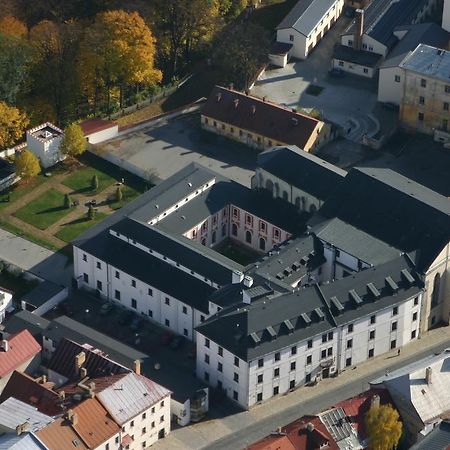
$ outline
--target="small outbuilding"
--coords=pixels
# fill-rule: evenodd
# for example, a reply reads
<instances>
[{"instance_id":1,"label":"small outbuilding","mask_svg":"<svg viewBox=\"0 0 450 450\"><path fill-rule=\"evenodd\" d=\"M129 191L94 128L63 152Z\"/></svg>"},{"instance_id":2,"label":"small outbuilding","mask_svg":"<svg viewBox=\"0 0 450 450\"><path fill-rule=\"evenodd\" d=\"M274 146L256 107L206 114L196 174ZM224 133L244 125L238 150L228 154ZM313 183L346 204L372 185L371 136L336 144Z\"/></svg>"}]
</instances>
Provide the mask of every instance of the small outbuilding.
<instances>
[{"instance_id":1,"label":"small outbuilding","mask_svg":"<svg viewBox=\"0 0 450 450\"><path fill-rule=\"evenodd\" d=\"M90 144L96 144L113 138L118 135L118 124L114 122L98 118L93 118L84 121L80 123L82 129L86 138Z\"/></svg>"},{"instance_id":2,"label":"small outbuilding","mask_svg":"<svg viewBox=\"0 0 450 450\"><path fill-rule=\"evenodd\" d=\"M23 296L20 300L22 310L26 310L40 316L51 310L61 302L66 299L68 295L68 291L67 287L61 286L47 280L45 280L32 290Z\"/></svg>"}]
</instances>

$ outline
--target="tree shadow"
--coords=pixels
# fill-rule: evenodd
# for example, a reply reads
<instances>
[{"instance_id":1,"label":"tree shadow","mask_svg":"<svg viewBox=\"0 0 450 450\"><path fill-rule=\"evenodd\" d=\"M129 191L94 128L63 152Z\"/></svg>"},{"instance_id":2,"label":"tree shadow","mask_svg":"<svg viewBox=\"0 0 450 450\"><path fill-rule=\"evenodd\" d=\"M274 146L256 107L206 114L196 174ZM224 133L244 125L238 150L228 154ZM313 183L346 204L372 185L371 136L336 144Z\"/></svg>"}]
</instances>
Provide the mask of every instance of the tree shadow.
<instances>
[{"instance_id":1,"label":"tree shadow","mask_svg":"<svg viewBox=\"0 0 450 450\"><path fill-rule=\"evenodd\" d=\"M61 206L50 208L37 212L36 215L48 214L49 213L58 212L67 209L63 204L62 206Z\"/></svg>"}]
</instances>

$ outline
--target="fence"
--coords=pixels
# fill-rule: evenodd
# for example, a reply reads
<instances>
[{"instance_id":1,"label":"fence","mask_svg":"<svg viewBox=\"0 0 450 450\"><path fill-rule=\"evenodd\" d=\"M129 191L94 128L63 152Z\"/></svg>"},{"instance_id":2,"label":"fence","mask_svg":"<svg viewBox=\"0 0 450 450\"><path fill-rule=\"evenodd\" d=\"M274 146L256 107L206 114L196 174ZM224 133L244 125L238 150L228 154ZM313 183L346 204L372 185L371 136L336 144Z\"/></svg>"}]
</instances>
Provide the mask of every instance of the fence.
<instances>
[{"instance_id":1,"label":"fence","mask_svg":"<svg viewBox=\"0 0 450 450\"><path fill-rule=\"evenodd\" d=\"M0 152L0 156L1 158L5 158L10 156L14 156L16 152L17 151L22 149L26 147L27 146L26 142L19 144L14 147L6 149L6 150Z\"/></svg>"}]
</instances>

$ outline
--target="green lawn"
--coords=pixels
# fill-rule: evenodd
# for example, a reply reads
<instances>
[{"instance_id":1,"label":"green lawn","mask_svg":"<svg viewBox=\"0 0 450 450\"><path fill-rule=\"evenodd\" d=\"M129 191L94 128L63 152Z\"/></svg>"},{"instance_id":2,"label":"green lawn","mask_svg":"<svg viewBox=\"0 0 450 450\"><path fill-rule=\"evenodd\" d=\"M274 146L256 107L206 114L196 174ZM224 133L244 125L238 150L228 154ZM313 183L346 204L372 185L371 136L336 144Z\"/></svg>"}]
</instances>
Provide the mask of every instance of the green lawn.
<instances>
[{"instance_id":1,"label":"green lawn","mask_svg":"<svg viewBox=\"0 0 450 450\"><path fill-rule=\"evenodd\" d=\"M63 241L70 242L89 228L93 226L97 223L104 219L107 215L103 213L97 213L94 220L90 220L86 218L81 218L69 223L65 224L61 229L55 236Z\"/></svg>"},{"instance_id":2,"label":"green lawn","mask_svg":"<svg viewBox=\"0 0 450 450\"><path fill-rule=\"evenodd\" d=\"M64 208L64 194L63 194L55 189L49 189L40 196L17 211L14 215L18 218L42 230L47 228L70 212L69 209Z\"/></svg>"},{"instance_id":3,"label":"green lawn","mask_svg":"<svg viewBox=\"0 0 450 450\"><path fill-rule=\"evenodd\" d=\"M217 252L242 265L245 266L253 262L260 257L260 254L253 250L237 244L228 239L227 240L218 245L215 249Z\"/></svg>"},{"instance_id":4,"label":"green lawn","mask_svg":"<svg viewBox=\"0 0 450 450\"><path fill-rule=\"evenodd\" d=\"M273 32L282 20L296 4L299 0L267 0L265 3L266 5L255 10L252 14L250 18L250 22L254 23L267 29L268 31Z\"/></svg>"},{"instance_id":5,"label":"green lawn","mask_svg":"<svg viewBox=\"0 0 450 450\"><path fill-rule=\"evenodd\" d=\"M116 180L109 175L105 173L95 169L91 167L88 167L78 170L74 173L66 178L62 183L77 193L92 194L94 195L102 191L114 183ZM92 177L96 174L98 178L98 191L93 191L91 187Z\"/></svg>"},{"instance_id":6,"label":"green lawn","mask_svg":"<svg viewBox=\"0 0 450 450\"><path fill-rule=\"evenodd\" d=\"M44 176L38 176L26 184L20 183L14 186L9 190L0 193L0 210L8 206L22 197L27 194L33 191L37 187L47 180Z\"/></svg>"},{"instance_id":7,"label":"green lawn","mask_svg":"<svg viewBox=\"0 0 450 450\"><path fill-rule=\"evenodd\" d=\"M142 193L128 186L122 186L122 193L123 197L121 202L117 202L115 201L111 203L110 204L111 209L115 210L119 209L127 203L133 200L140 195Z\"/></svg>"}]
</instances>

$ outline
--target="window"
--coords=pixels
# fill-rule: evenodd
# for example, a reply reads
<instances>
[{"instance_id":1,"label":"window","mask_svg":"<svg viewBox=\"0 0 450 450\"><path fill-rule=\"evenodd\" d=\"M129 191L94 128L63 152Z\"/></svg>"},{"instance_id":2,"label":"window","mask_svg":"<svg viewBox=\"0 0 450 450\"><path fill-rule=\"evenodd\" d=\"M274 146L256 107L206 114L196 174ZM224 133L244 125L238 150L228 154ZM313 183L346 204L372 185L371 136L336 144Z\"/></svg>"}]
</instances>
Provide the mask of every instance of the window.
<instances>
[{"instance_id":1,"label":"window","mask_svg":"<svg viewBox=\"0 0 450 450\"><path fill-rule=\"evenodd\" d=\"M257 378L257 382L258 384L263 383L263 374L259 374Z\"/></svg>"},{"instance_id":2,"label":"window","mask_svg":"<svg viewBox=\"0 0 450 450\"><path fill-rule=\"evenodd\" d=\"M327 351L327 356L332 356L333 352L333 347L329 347Z\"/></svg>"},{"instance_id":3,"label":"window","mask_svg":"<svg viewBox=\"0 0 450 450\"><path fill-rule=\"evenodd\" d=\"M146 443L146 442L147 441L143 441L141 445L144 450L147 446Z\"/></svg>"},{"instance_id":4,"label":"window","mask_svg":"<svg viewBox=\"0 0 450 450\"><path fill-rule=\"evenodd\" d=\"M232 214L233 218L238 219L239 219L239 211L238 209L233 207L232 210Z\"/></svg>"},{"instance_id":5,"label":"window","mask_svg":"<svg viewBox=\"0 0 450 450\"><path fill-rule=\"evenodd\" d=\"M294 40L294 35L290 34L289 37L290 41L293 42Z\"/></svg>"},{"instance_id":6,"label":"window","mask_svg":"<svg viewBox=\"0 0 450 450\"><path fill-rule=\"evenodd\" d=\"M394 79L396 83L397 82L400 82L401 78L399 75L395 75Z\"/></svg>"},{"instance_id":7,"label":"window","mask_svg":"<svg viewBox=\"0 0 450 450\"><path fill-rule=\"evenodd\" d=\"M132 308L137 309L137 301L135 299L131 299L131 304Z\"/></svg>"},{"instance_id":8,"label":"window","mask_svg":"<svg viewBox=\"0 0 450 450\"><path fill-rule=\"evenodd\" d=\"M297 346L293 346L292 348L291 346L291 355L293 355L297 354Z\"/></svg>"},{"instance_id":9,"label":"window","mask_svg":"<svg viewBox=\"0 0 450 450\"><path fill-rule=\"evenodd\" d=\"M279 361L280 359L280 352L276 352L278 353L275 353L274 357L275 361Z\"/></svg>"},{"instance_id":10,"label":"window","mask_svg":"<svg viewBox=\"0 0 450 450\"><path fill-rule=\"evenodd\" d=\"M223 372L223 364L220 362L218 362L218 366L217 369L219 372Z\"/></svg>"},{"instance_id":11,"label":"window","mask_svg":"<svg viewBox=\"0 0 450 450\"><path fill-rule=\"evenodd\" d=\"M258 368L260 368L264 366L264 359L262 358L258 360Z\"/></svg>"},{"instance_id":12,"label":"window","mask_svg":"<svg viewBox=\"0 0 450 450\"><path fill-rule=\"evenodd\" d=\"M115 271L115 277L116 279L120 279L120 272L119 271Z\"/></svg>"},{"instance_id":13,"label":"window","mask_svg":"<svg viewBox=\"0 0 450 450\"><path fill-rule=\"evenodd\" d=\"M252 234L248 229L246 232L245 238L247 243L251 244L252 242Z\"/></svg>"},{"instance_id":14,"label":"window","mask_svg":"<svg viewBox=\"0 0 450 450\"><path fill-rule=\"evenodd\" d=\"M152 318L153 316L153 312L150 308L148 311L148 316Z\"/></svg>"},{"instance_id":15,"label":"window","mask_svg":"<svg viewBox=\"0 0 450 450\"><path fill-rule=\"evenodd\" d=\"M131 280L131 286L135 288L136 286L136 281L135 280Z\"/></svg>"},{"instance_id":16,"label":"window","mask_svg":"<svg viewBox=\"0 0 450 450\"><path fill-rule=\"evenodd\" d=\"M344 66L344 62L343 61L339 61L338 64L341 68L342 67Z\"/></svg>"},{"instance_id":17,"label":"window","mask_svg":"<svg viewBox=\"0 0 450 450\"><path fill-rule=\"evenodd\" d=\"M415 330L413 331L412 331L411 335L411 339L415 339L416 337L416 330Z\"/></svg>"},{"instance_id":18,"label":"window","mask_svg":"<svg viewBox=\"0 0 450 450\"><path fill-rule=\"evenodd\" d=\"M398 306L395 306L393 309L392 315L394 315L394 316L398 314Z\"/></svg>"},{"instance_id":19,"label":"window","mask_svg":"<svg viewBox=\"0 0 450 450\"><path fill-rule=\"evenodd\" d=\"M105 450L109 450L110 448L109 444L108 442L105 446Z\"/></svg>"},{"instance_id":20,"label":"window","mask_svg":"<svg viewBox=\"0 0 450 450\"><path fill-rule=\"evenodd\" d=\"M391 331L396 331L397 329L397 321L393 322L392 321L391 327Z\"/></svg>"},{"instance_id":21,"label":"window","mask_svg":"<svg viewBox=\"0 0 450 450\"><path fill-rule=\"evenodd\" d=\"M217 234L215 230L212 233L211 241L213 245L216 241L216 236Z\"/></svg>"},{"instance_id":22,"label":"window","mask_svg":"<svg viewBox=\"0 0 450 450\"><path fill-rule=\"evenodd\" d=\"M120 301L121 299L121 292L117 290L115 290L115 299Z\"/></svg>"},{"instance_id":23,"label":"window","mask_svg":"<svg viewBox=\"0 0 450 450\"><path fill-rule=\"evenodd\" d=\"M308 355L306 360L306 364L308 365L312 364L312 355Z\"/></svg>"},{"instance_id":24,"label":"window","mask_svg":"<svg viewBox=\"0 0 450 450\"><path fill-rule=\"evenodd\" d=\"M259 240L259 246L260 250L265 251L265 247L266 243L265 239L262 236Z\"/></svg>"},{"instance_id":25,"label":"window","mask_svg":"<svg viewBox=\"0 0 450 450\"><path fill-rule=\"evenodd\" d=\"M258 393L257 396L257 402L261 402L263 399L263 395L262 393Z\"/></svg>"},{"instance_id":26,"label":"window","mask_svg":"<svg viewBox=\"0 0 450 450\"><path fill-rule=\"evenodd\" d=\"M426 80L425 79L421 79L421 84L420 82L421 86L422 87L426 87Z\"/></svg>"},{"instance_id":27,"label":"window","mask_svg":"<svg viewBox=\"0 0 450 450\"><path fill-rule=\"evenodd\" d=\"M232 234L233 236L237 236L238 232L238 228L237 224L233 223L232 226Z\"/></svg>"},{"instance_id":28,"label":"window","mask_svg":"<svg viewBox=\"0 0 450 450\"><path fill-rule=\"evenodd\" d=\"M349 339L347 342L347 349L348 349L352 348L353 340L354 339Z\"/></svg>"},{"instance_id":29,"label":"window","mask_svg":"<svg viewBox=\"0 0 450 450\"><path fill-rule=\"evenodd\" d=\"M418 114L418 120L420 121L424 121L424 114L420 112Z\"/></svg>"},{"instance_id":30,"label":"window","mask_svg":"<svg viewBox=\"0 0 450 450\"><path fill-rule=\"evenodd\" d=\"M185 327L183 330L183 334L184 336L188 336L188 331Z\"/></svg>"},{"instance_id":31,"label":"window","mask_svg":"<svg viewBox=\"0 0 450 450\"><path fill-rule=\"evenodd\" d=\"M267 230L267 225L264 221L260 221L259 224L259 230L263 232L266 232Z\"/></svg>"},{"instance_id":32,"label":"window","mask_svg":"<svg viewBox=\"0 0 450 450\"><path fill-rule=\"evenodd\" d=\"M200 321L203 322L205 321L205 316L203 315L200 316Z\"/></svg>"},{"instance_id":33,"label":"window","mask_svg":"<svg viewBox=\"0 0 450 450\"><path fill-rule=\"evenodd\" d=\"M333 340L333 332L329 332L328 335L328 341Z\"/></svg>"},{"instance_id":34,"label":"window","mask_svg":"<svg viewBox=\"0 0 450 450\"><path fill-rule=\"evenodd\" d=\"M305 379L305 383L309 383L311 380L311 374L306 374Z\"/></svg>"},{"instance_id":35,"label":"window","mask_svg":"<svg viewBox=\"0 0 450 450\"><path fill-rule=\"evenodd\" d=\"M366 73L368 73L368 69L367 68L363 68L363 72Z\"/></svg>"},{"instance_id":36,"label":"window","mask_svg":"<svg viewBox=\"0 0 450 450\"><path fill-rule=\"evenodd\" d=\"M420 96L419 99L419 104L424 105L425 103L425 98L422 96Z\"/></svg>"},{"instance_id":37,"label":"window","mask_svg":"<svg viewBox=\"0 0 450 450\"><path fill-rule=\"evenodd\" d=\"M146 428L144 426L142 429L142 434L143 436L146 432Z\"/></svg>"},{"instance_id":38,"label":"window","mask_svg":"<svg viewBox=\"0 0 450 450\"><path fill-rule=\"evenodd\" d=\"M295 380L291 380L289 386L290 389L294 389L295 387Z\"/></svg>"},{"instance_id":39,"label":"window","mask_svg":"<svg viewBox=\"0 0 450 450\"><path fill-rule=\"evenodd\" d=\"M167 297L165 297L165 303L166 305L170 305L170 299Z\"/></svg>"},{"instance_id":40,"label":"window","mask_svg":"<svg viewBox=\"0 0 450 450\"><path fill-rule=\"evenodd\" d=\"M233 379L237 384L239 381L239 374L235 372L234 375Z\"/></svg>"},{"instance_id":41,"label":"window","mask_svg":"<svg viewBox=\"0 0 450 450\"><path fill-rule=\"evenodd\" d=\"M206 348L210 348L210 340L207 338L205 338L205 340L204 344Z\"/></svg>"},{"instance_id":42,"label":"window","mask_svg":"<svg viewBox=\"0 0 450 450\"><path fill-rule=\"evenodd\" d=\"M245 215L246 223L247 225L252 226L253 226L253 216L252 216L248 214Z\"/></svg>"},{"instance_id":43,"label":"window","mask_svg":"<svg viewBox=\"0 0 450 450\"><path fill-rule=\"evenodd\" d=\"M374 349L369 349L368 356L370 358L372 358L374 355Z\"/></svg>"},{"instance_id":44,"label":"window","mask_svg":"<svg viewBox=\"0 0 450 450\"><path fill-rule=\"evenodd\" d=\"M223 348L219 346L218 349L218 354L219 356L223 356Z\"/></svg>"},{"instance_id":45,"label":"window","mask_svg":"<svg viewBox=\"0 0 450 450\"><path fill-rule=\"evenodd\" d=\"M151 428L155 428L155 423L154 420L151 424Z\"/></svg>"},{"instance_id":46,"label":"window","mask_svg":"<svg viewBox=\"0 0 450 450\"><path fill-rule=\"evenodd\" d=\"M290 366L290 370L293 371L297 370L296 369L296 362L294 361L292 362L291 362Z\"/></svg>"},{"instance_id":47,"label":"window","mask_svg":"<svg viewBox=\"0 0 450 450\"><path fill-rule=\"evenodd\" d=\"M443 109L444 111L448 111L449 109L449 104L448 102L444 102L443 105Z\"/></svg>"},{"instance_id":48,"label":"window","mask_svg":"<svg viewBox=\"0 0 450 450\"><path fill-rule=\"evenodd\" d=\"M280 370L279 368L275 368L274 371L274 378L279 377L279 370Z\"/></svg>"},{"instance_id":49,"label":"window","mask_svg":"<svg viewBox=\"0 0 450 450\"><path fill-rule=\"evenodd\" d=\"M98 280L97 279L96 285L97 283L97 289L101 291L102 291L102 282Z\"/></svg>"},{"instance_id":50,"label":"window","mask_svg":"<svg viewBox=\"0 0 450 450\"><path fill-rule=\"evenodd\" d=\"M134 421L133 419L130 423L130 427L134 427Z\"/></svg>"},{"instance_id":51,"label":"window","mask_svg":"<svg viewBox=\"0 0 450 450\"><path fill-rule=\"evenodd\" d=\"M213 123L214 127L217 127L217 123L215 120Z\"/></svg>"},{"instance_id":52,"label":"window","mask_svg":"<svg viewBox=\"0 0 450 450\"><path fill-rule=\"evenodd\" d=\"M161 408L164 407L164 401L161 401L160 406Z\"/></svg>"},{"instance_id":53,"label":"window","mask_svg":"<svg viewBox=\"0 0 450 450\"><path fill-rule=\"evenodd\" d=\"M415 298L414 299L414 306L417 306L419 302L419 298L417 297Z\"/></svg>"},{"instance_id":54,"label":"window","mask_svg":"<svg viewBox=\"0 0 450 450\"><path fill-rule=\"evenodd\" d=\"M221 230L222 237L226 235L227 228L226 224L223 224L222 227L222 232Z\"/></svg>"},{"instance_id":55,"label":"window","mask_svg":"<svg viewBox=\"0 0 450 450\"><path fill-rule=\"evenodd\" d=\"M165 326L170 327L170 320L169 319L165 319Z\"/></svg>"},{"instance_id":56,"label":"window","mask_svg":"<svg viewBox=\"0 0 450 450\"><path fill-rule=\"evenodd\" d=\"M234 357L234 365L237 367L239 367L239 359L238 357Z\"/></svg>"},{"instance_id":57,"label":"window","mask_svg":"<svg viewBox=\"0 0 450 450\"><path fill-rule=\"evenodd\" d=\"M155 412L155 407L152 407L151 409L151 413L154 414Z\"/></svg>"},{"instance_id":58,"label":"window","mask_svg":"<svg viewBox=\"0 0 450 450\"><path fill-rule=\"evenodd\" d=\"M390 347L391 349L395 349L396 347L396 341L395 339L391 341Z\"/></svg>"},{"instance_id":59,"label":"window","mask_svg":"<svg viewBox=\"0 0 450 450\"><path fill-rule=\"evenodd\" d=\"M163 423L164 421L164 416L163 414L160 418L160 423Z\"/></svg>"},{"instance_id":60,"label":"window","mask_svg":"<svg viewBox=\"0 0 450 450\"><path fill-rule=\"evenodd\" d=\"M348 367L352 365L352 358L350 357L349 356L346 360L346 367Z\"/></svg>"},{"instance_id":61,"label":"window","mask_svg":"<svg viewBox=\"0 0 450 450\"><path fill-rule=\"evenodd\" d=\"M376 315L372 315L370 318L370 324L375 324L376 322Z\"/></svg>"},{"instance_id":62,"label":"window","mask_svg":"<svg viewBox=\"0 0 450 450\"><path fill-rule=\"evenodd\" d=\"M149 296L153 296L153 291L150 287L148 290L148 294Z\"/></svg>"},{"instance_id":63,"label":"window","mask_svg":"<svg viewBox=\"0 0 450 450\"><path fill-rule=\"evenodd\" d=\"M307 348L309 349L313 347L313 340L311 339L307 341Z\"/></svg>"},{"instance_id":64,"label":"window","mask_svg":"<svg viewBox=\"0 0 450 450\"><path fill-rule=\"evenodd\" d=\"M371 330L369 334L369 340L371 340L375 339L375 330Z\"/></svg>"},{"instance_id":65,"label":"window","mask_svg":"<svg viewBox=\"0 0 450 450\"><path fill-rule=\"evenodd\" d=\"M445 131L449 130L448 129L448 119L442 119L442 129Z\"/></svg>"},{"instance_id":66,"label":"window","mask_svg":"<svg viewBox=\"0 0 450 450\"><path fill-rule=\"evenodd\" d=\"M83 276L83 280L86 284L87 282L88 284L89 280L88 274L84 273Z\"/></svg>"},{"instance_id":67,"label":"window","mask_svg":"<svg viewBox=\"0 0 450 450\"><path fill-rule=\"evenodd\" d=\"M83 261L87 261L87 255L85 254L83 254L83 258L82 256Z\"/></svg>"},{"instance_id":68,"label":"window","mask_svg":"<svg viewBox=\"0 0 450 450\"><path fill-rule=\"evenodd\" d=\"M120 437L116 436L115 441L116 444L120 443L119 442L119 438Z\"/></svg>"},{"instance_id":69,"label":"window","mask_svg":"<svg viewBox=\"0 0 450 450\"><path fill-rule=\"evenodd\" d=\"M354 328L354 325L353 324L349 324L347 330L348 333L352 333Z\"/></svg>"},{"instance_id":70,"label":"window","mask_svg":"<svg viewBox=\"0 0 450 450\"><path fill-rule=\"evenodd\" d=\"M97 269L101 269L102 267L100 262L97 262L96 265Z\"/></svg>"},{"instance_id":71,"label":"window","mask_svg":"<svg viewBox=\"0 0 450 450\"><path fill-rule=\"evenodd\" d=\"M353 46L353 40L348 40L348 45L349 47Z\"/></svg>"},{"instance_id":72,"label":"window","mask_svg":"<svg viewBox=\"0 0 450 450\"><path fill-rule=\"evenodd\" d=\"M273 395L278 395L279 393L279 387L277 386L273 388Z\"/></svg>"},{"instance_id":73,"label":"window","mask_svg":"<svg viewBox=\"0 0 450 450\"><path fill-rule=\"evenodd\" d=\"M326 343L327 341L327 335L326 333L322 335L322 343Z\"/></svg>"},{"instance_id":74,"label":"window","mask_svg":"<svg viewBox=\"0 0 450 450\"><path fill-rule=\"evenodd\" d=\"M369 51L373 51L373 46L370 46L368 47Z\"/></svg>"},{"instance_id":75,"label":"window","mask_svg":"<svg viewBox=\"0 0 450 450\"><path fill-rule=\"evenodd\" d=\"M238 393L237 391L233 391L233 399L236 401L238 401Z\"/></svg>"},{"instance_id":76,"label":"window","mask_svg":"<svg viewBox=\"0 0 450 450\"><path fill-rule=\"evenodd\" d=\"M321 352L321 359L322 359L326 358L327 354L326 348L325 350L324 348Z\"/></svg>"},{"instance_id":77,"label":"window","mask_svg":"<svg viewBox=\"0 0 450 450\"><path fill-rule=\"evenodd\" d=\"M183 306L182 309L183 314L187 314L187 307L185 306Z\"/></svg>"},{"instance_id":78,"label":"window","mask_svg":"<svg viewBox=\"0 0 450 450\"><path fill-rule=\"evenodd\" d=\"M144 412L141 417L142 420L145 420L146 418L146 413Z\"/></svg>"},{"instance_id":79,"label":"window","mask_svg":"<svg viewBox=\"0 0 450 450\"><path fill-rule=\"evenodd\" d=\"M335 257L338 258L340 257L340 251L339 249L335 249Z\"/></svg>"},{"instance_id":80,"label":"window","mask_svg":"<svg viewBox=\"0 0 450 450\"><path fill-rule=\"evenodd\" d=\"M446 93L450 93L450 85L446 85L444 88L444 89Z\"/></svg>"}]
</instances>

